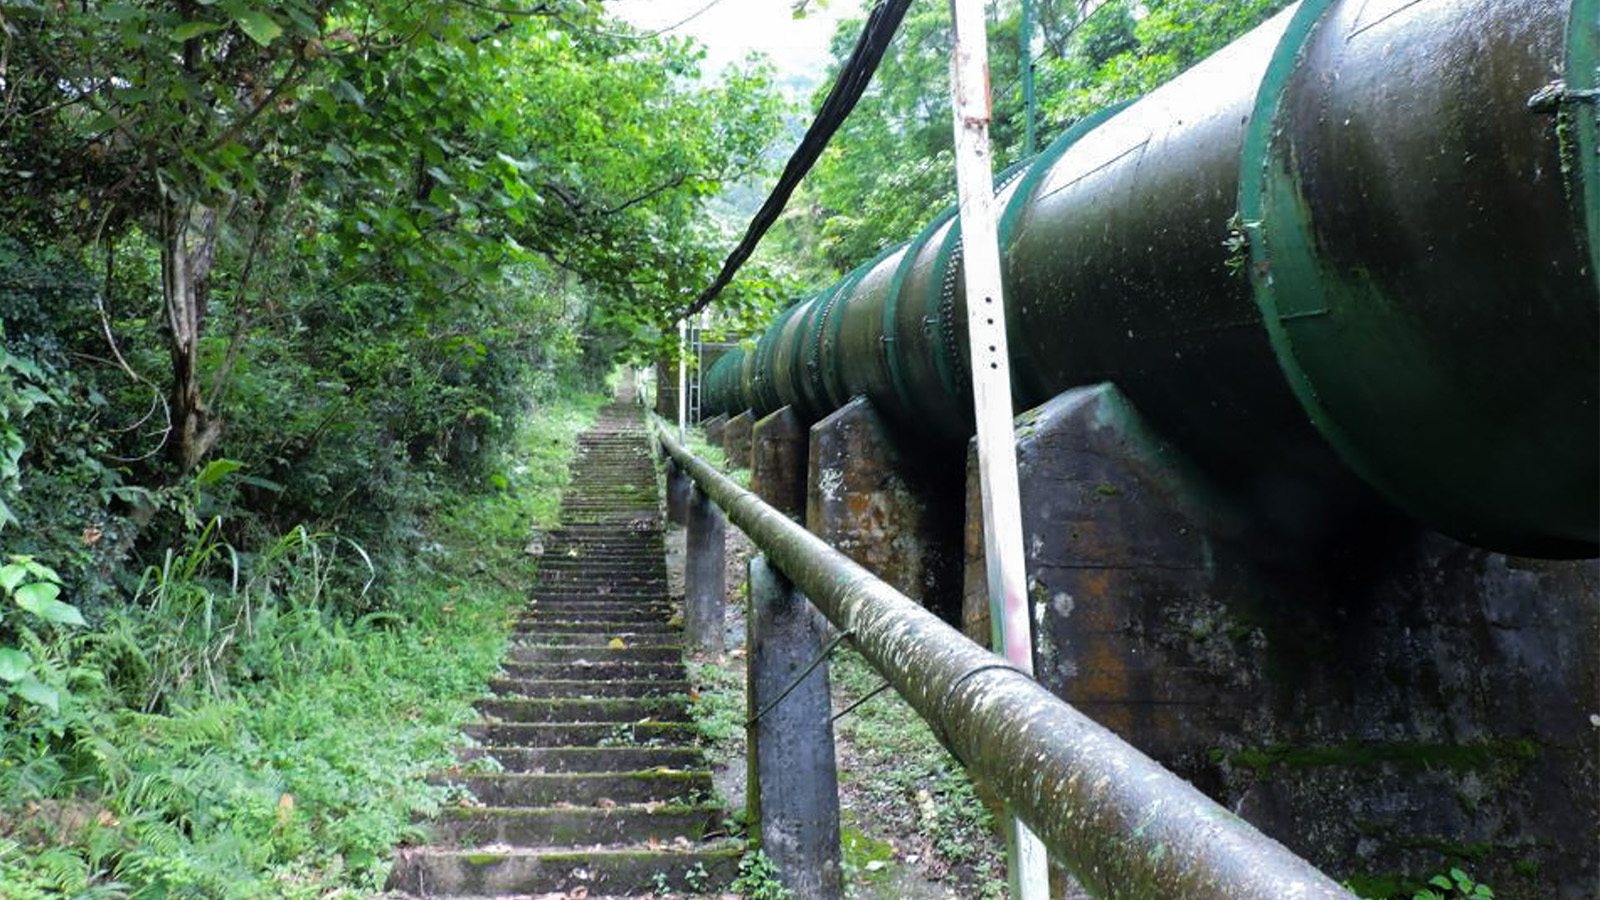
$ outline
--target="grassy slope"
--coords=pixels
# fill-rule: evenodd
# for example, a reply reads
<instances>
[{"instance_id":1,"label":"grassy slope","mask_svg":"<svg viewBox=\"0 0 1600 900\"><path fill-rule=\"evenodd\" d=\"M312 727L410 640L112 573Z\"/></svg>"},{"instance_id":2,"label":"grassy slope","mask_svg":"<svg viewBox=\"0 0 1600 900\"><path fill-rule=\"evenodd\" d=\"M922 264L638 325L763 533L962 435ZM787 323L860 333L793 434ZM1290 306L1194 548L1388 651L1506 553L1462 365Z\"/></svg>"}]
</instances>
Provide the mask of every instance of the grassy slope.
<instances>
[{"instance_id":1,"label":"grassy slope","mask_svg":"<svg viewBox=\"0 0 1600 900\"><path fill-rule=\"evenodd\" d=\"M575 436L592 419L599 397L557 400L531 420L504 488L469 496L442 497L420 554L409 565L403 594L390 599L383 612L350 623L303 606L239 639L251 674L223 691L191 692L160 715L137 713L100 685L116 675L88 665L59 736L19 728L0 736L0 897L11 900L51 897L230 897L301 898L362 895L383 884L393 844L413 835L413 819L436 809L444 794L417 777L450 763L449 748L502 654L512 609L521 604L533 565L523 553L529 530L553 524ZM106 635L80 637L80 659L105 659Z\"/></svg>"}]
</instances>

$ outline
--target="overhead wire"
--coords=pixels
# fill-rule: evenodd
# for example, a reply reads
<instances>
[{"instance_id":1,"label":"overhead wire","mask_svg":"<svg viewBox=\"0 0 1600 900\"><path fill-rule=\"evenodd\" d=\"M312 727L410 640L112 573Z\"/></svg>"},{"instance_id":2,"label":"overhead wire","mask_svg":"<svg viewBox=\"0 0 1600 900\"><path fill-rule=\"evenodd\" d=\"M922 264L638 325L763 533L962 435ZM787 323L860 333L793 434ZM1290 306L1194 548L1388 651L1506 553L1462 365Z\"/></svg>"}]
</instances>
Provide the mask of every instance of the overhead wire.
<instances>
[{"instance_id":1,"label":"overhead wire","mask_svg":"<svg viewBox=\"0 0 1600 900\"><path fill-rule=\"evenodd\" d=\"M854 47L808 129L788 161L773 190L751 220L744 236L727 258L713 283L701 292L674 320L694 315L706 308L732 280L739 269L751 256L764 235L777 220L791 196L865 91L912 0L880 0L871 11Z\"/></svg>"}]
</instances>

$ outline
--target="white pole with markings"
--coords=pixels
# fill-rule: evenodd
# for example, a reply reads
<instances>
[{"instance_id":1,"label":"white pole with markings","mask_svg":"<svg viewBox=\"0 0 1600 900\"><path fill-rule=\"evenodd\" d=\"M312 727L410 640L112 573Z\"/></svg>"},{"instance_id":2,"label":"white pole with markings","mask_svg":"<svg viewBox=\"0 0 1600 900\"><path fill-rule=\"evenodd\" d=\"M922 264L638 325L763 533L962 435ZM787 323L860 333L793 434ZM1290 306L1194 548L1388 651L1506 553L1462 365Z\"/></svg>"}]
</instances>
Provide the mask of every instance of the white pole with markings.
<instances>
[{"instance_id":1,"label":"white pole with markings","mask_svg":"<svg viewBox=\"0 0 1600 900\"><path fill-rule=\"evenodd\" d=\"M989 133L991 114L984 0L951 0L954 28L951 76L955 154L967 313L981 488L987 588L997 652L1022 670L1032 675L1032 640L1025 581L1026 575L1005 321ZM1012 896L1018 900L1046 900L1049 894L1047 860L1043 844L1023 822L1013 816L1008 857Z\"/></svg>"},{"instance_id":2,"label":"white pole with markings","mask_svg":"<svg viewBox=\"0 0 1600 900\"><path fill-rule=\"evenodd\" d=\"M678 323L679 342L678 347L677 409L678 435L680 442L686 441L687 395L687 324L686 319L680 319Z\"/></svg>"}]
</instances>

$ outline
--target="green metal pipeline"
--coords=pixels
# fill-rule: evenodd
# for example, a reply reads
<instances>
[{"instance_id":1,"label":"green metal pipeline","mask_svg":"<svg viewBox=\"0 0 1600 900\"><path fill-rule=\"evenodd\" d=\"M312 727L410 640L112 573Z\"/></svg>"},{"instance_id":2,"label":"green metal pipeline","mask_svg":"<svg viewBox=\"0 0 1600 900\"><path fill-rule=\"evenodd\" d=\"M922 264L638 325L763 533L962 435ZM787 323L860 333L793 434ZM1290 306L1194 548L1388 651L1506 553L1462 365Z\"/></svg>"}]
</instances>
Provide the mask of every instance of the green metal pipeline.
<instances>
[{"instance_id":1,"label":"green metal pipeline","mask_svg":"<svg viewBox=\"0 0 1600 900\"><path fill-rule=\"evenodd\" d=\"M1531 556L1582 557L1600 554L1600 146L1595 117L1600 0L1304 0L1138 102L1083 120L997 189L1015 398L1023 410L1078 384L1114 381L1163 435L1289 539L1388 505L1471 544ZM906 426L954 443L972 431L959 229L948 211L907 244L893 248L779 320L744 364L743 388L707 392L707 411L770 413L786 403L813 421L860 394Z\"/></svg>"},{"instance_id":2,"label":"green metal pipeline","mask_svg":"<svg viewBox=\"0 0 1600 900\"><path fill-rule=\"evenodd\" d=\"M725 513L836 627L853 633L855 646L910 704L968 769L1000 791L1049 848L1096 896L1121 900L1176 898L1202 900L1355 900L1354 896L1307 863L1015 669L687 451L664 429L657 429L662 446Z\"/></svg>"}]
</instances>

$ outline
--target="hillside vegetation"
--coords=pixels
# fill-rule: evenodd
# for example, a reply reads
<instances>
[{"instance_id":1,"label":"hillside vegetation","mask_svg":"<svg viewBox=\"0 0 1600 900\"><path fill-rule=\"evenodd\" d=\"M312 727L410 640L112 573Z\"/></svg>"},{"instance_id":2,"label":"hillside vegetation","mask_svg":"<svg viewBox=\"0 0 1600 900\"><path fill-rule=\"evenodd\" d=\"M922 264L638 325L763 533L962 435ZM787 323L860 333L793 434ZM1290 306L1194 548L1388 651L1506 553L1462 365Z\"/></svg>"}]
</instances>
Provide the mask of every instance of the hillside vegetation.
<instances>
[{"instance_id":1,"label":"hillside vegetation","mask_svg":"<svg viewBox=\"0 0 1600 900\"><path fill-rule=\"evenodd\" d=\"M0 896L29 897L307 897L380 888L393 846L441 796L414 776L437 766L502 650L508 609L528 579L528 528L550 524L571 443L617 363L651 355L683 293L706 282L723 249L702 210L724 183L757 171L780 113L766 68L755 63L702 83L698 48L679 38L638 34L589 0L517 4L380 0L93 0L72 2L0 2ZM769 306L772 286L756 271L729 295L730 313Z\"/></svg>"}]
</instances>

